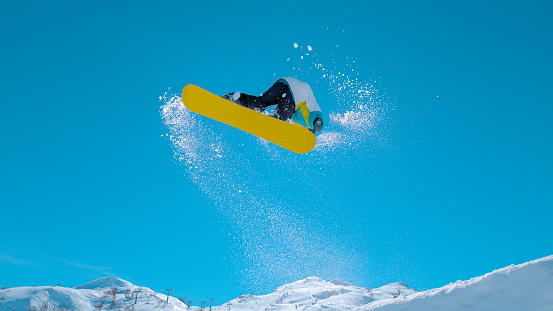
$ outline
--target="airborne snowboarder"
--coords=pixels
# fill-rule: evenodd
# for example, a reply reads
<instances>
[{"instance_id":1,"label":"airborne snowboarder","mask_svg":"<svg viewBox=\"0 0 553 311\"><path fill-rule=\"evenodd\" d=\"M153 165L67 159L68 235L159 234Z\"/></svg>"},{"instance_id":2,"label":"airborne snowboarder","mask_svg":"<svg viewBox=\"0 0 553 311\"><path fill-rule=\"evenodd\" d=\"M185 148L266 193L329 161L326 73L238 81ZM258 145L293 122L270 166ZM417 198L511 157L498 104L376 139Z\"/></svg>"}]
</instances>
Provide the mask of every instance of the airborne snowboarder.
<instances>
[{"instance_id":1,"label":"airborne snowboarder","mask_svg":"<svg viewBox=\"0 0 553 311\"><path fill-rule=\"evenodd\" d=\"M277 105L268 115L283 121L290 119L293 123L307 128L316 135L321 133L323 126L323 116L314 96L310 86L304 82L292 77L285 77L277 80L269 89L259 96L254 96L238 92L230 93L226 94L220 97L253 110L264 112L266 108Z\"/></svg>"}]
</instances>

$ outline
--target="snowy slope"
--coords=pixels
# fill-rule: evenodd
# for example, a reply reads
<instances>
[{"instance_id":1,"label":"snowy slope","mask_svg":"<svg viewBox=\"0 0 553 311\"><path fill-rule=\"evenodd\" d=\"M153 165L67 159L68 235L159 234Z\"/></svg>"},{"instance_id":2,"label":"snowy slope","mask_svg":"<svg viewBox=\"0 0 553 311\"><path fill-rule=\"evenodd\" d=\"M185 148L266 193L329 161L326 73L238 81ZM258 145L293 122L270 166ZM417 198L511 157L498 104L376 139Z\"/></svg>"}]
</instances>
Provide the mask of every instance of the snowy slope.
<instances>
[{"instance_id":1,"label":"snowy slope","mask_svg":"<svg viewBox=\"0 0 553 311\"><path fill-rule=\"evenodd\" d=\"M490 310L513 311L523 310L542 311L553 311L553 255L519 265L514 265L494 271L485 275L465 281L458 281L440 288L417 293L398 299L389 299L372 302L355 310L356 311L367 311L372 310L385 311L408 310L412 311L433 310L462 310L481 311Z\"/></svg>"},{"instance_id":2,"label":"snowy slope","mask_svg":"<svg viewBox=\"0 0 553 311\"><path fill-rule=\"evenodd\" d=\"M270 294L257 296L246 294L219 306L213 307L213 311L336 311L351 310L360 311L379 310L500 310L504 311L525 310L553 310L553 256L548 256L528 263L507 267L467 281L459 281L440 288L422 292L417 292L401 282L394 283L373 289L358 287L343 281L335 281L327 282L319 278L312 277L281 286ZM127 281L111 277L93 281L74 288L52 287L22 287L0 290L0 311L9 310L80 310L84 311L101 310L134 310L138 311L171 310L201 311L199 307L188 307L176 298L170 296L167 304L167 296L144 287L135 286ZM137 298L131 293L140 291Z\"/></svg>"}]
</instances>

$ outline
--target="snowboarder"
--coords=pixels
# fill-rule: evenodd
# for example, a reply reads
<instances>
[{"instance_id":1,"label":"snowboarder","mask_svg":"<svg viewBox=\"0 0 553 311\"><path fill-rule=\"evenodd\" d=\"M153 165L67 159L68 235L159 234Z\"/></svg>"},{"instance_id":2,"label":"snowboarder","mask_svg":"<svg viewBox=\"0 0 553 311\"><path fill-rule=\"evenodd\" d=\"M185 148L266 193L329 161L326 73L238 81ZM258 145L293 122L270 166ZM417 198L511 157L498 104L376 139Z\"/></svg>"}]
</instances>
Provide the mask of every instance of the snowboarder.
<instances>
[{"instance_id":1,"label":"snowboarder","mask_svg":"<svg viewBox=\"0 0 553 311\"><path fill-rule=\"evenodd\" d=\"M221 96L225 99L250 109L260 112L264 112L266 108L276 105L276 107L267 115L285 121L291 119L293 123L307 128L316 135L321 133L323 125L323 116L310 87L308 84L292 77L285 77L277 80L266 92L259 96L253 96L238 92L230 93Z\"/></svg>"}]
</instances>

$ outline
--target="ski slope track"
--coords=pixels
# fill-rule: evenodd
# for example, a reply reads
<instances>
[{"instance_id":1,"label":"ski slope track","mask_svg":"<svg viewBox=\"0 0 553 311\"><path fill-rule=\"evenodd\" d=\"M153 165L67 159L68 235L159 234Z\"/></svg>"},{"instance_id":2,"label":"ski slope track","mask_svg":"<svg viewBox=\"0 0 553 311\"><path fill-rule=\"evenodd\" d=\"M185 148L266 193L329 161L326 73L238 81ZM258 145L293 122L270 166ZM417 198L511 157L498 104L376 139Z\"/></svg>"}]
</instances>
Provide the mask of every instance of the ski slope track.
<instances>
[{"instance_id":1,"label":"ski slope track","mask_svg":"<svg viewBox=\"0 0 553 311\"><path fill-rule=\"evenodd\" d=\"M281 286L269 294L259 296L246 294L223 304L213 307L211 311L316 311L323 310L327 311L412 310L493 310L512 311L519 310L548 311L553 310L553 255L518 265L512 265L466 281L458 281L440 288L418 292L401 282L394 283L373 289L355 286L347 282L336 280L328 282L316 277L311 277ZM193 306L189 307L177 298L158 293L149 288L136 286L124 280L108 276L73 288L47 286L33 287L19 287L0 290L0 311L17 310L84 310L135 310L139 311L172 310L202 311L201 307ZM139 291L138 298L131 293Z\"/></svg>"}]
</instances>

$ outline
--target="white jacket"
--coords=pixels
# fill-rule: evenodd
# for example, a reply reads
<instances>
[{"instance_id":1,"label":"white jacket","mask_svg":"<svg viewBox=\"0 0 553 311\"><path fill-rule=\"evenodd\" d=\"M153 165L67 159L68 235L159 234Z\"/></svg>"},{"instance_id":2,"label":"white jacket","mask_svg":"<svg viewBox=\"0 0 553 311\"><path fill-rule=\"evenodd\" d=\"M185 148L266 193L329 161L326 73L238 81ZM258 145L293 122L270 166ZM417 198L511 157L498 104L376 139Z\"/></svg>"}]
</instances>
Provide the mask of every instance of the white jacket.
<instances>
[{"instance_id":1,"label":"white jacket","mask_svg":"<svg viewBox=\"0 0 553 311\"><path fill-rule=\"evenodd\" d=\"M307 83L292 77L285 77L277 80L277 82L282 82L288 85L291 91L295 105L295 111L291 118L293 123L306 127L312 130L313 128L313 123L317 117L324 121L321 110L315 98L310 86Z\"/></svg>"}]
</instances>

